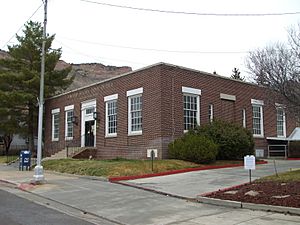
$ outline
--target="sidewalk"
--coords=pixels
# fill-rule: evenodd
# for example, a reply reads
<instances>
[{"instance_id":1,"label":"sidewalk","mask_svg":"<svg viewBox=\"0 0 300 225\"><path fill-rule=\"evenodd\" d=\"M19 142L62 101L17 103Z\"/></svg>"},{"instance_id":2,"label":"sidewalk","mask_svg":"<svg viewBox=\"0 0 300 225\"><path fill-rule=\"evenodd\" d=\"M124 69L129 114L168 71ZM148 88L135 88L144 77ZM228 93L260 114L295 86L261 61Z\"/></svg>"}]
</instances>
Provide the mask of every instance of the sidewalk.
<instances>
[{"instance_id":1,"label":"sidewalk","mask_svg":"<svg viewBox=\"0 0 300 225\"><path fill-rule=\"evenodd\" d=\"M139 179L119 182L124 184L131 185L143 188L171 194L176 196L180 196L188 198L194 198L199 195L242 184L249 182L249 171L245 170L243 166L240 167L208 170L177 174L172 175ZM275 170L273 160L268 160L268 164L256 165L256 170L252 170L252 180L262 177L275 174ZM276 168L278 173L290 170L291 169L300 168L300 160L276 160Z\"/></svg>"},{"instance_id":2,"label":"sidewalk","mask_svg":"<svg viewBox=\"0 0 300 225\"><path fill-rule=\"evenodd\" d=\"M59 175L51 172L45 172L46 184L34 186L28 184L33 178L33 171L18 171L17 168L13 168L1 165L0 168L0 180L10 182L29 192L19 193L24 196L30 193L43 199L47 202L54 201L61 204L98 217L110 224L207 224L270 224L270 220L274 225L285 224L300 224L300 217L268 212L216 206L208 204L204 204L188 201L130 187L101 180L86 179L81 177L63 174ZM157 190L169 190L170 194L178 189L180 193L187 193L186 196L190 196L197 197L192 193L201 194L205 189L201 187L207 187L214 188L220 185L231 185L232 181L240 182L239 174L245 173L242 168L235 168L236 171L235 178L230 176L230 169L226 169L194 172L146 179L160 179L159 182L141 179L144 186L155 186ZM285 162L278 165L278 170L287 170L290 168L300 167L300 160L296 163L289 161L289 166ZM257 168L256 177L266 173L274 173L271 164L265 167ZM142 182L138 180L126 181L137 185ZM241 179L247 181L247 172ZM211 177L208 184L203 185L207 181L207 177ZM211 179L215 175L215 180Z\"/></svg>"}]
</instances>

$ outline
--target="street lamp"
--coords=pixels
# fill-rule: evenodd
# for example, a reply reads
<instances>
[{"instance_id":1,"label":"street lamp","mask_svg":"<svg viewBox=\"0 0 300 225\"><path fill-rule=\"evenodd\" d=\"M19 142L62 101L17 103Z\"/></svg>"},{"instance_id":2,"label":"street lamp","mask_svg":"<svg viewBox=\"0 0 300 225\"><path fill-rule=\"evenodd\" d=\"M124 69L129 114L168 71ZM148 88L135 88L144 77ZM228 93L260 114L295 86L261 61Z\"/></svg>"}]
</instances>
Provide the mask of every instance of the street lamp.
<instances>
[{"instance_id":1,"label":"street lamp","mask_svg":"<svg viewBox=\"0 0 300 225\"><path fill-rule=\"evenodd\" d=\"M40 88L39 107L38 128L38 133L37 154L37 164L34 169L34 181L36 182L40 182L44 181L44 179L43 168L41 164L42 152L42 140L43 120L43 115L44 95L44 83L45 63L45 50L46 34L47 14L47 0L44 0L44 18L43 35L42 48L41 63L41 67Z\"/></svg>"}]
</instances>

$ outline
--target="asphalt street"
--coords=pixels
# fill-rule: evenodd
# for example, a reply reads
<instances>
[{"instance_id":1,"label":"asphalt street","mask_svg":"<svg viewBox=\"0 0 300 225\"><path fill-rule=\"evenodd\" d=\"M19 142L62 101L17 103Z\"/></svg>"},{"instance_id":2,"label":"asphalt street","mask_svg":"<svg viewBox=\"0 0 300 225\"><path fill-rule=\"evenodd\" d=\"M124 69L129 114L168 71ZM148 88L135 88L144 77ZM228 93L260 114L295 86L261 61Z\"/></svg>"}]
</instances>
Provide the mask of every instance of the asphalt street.
<instances>
[{"instance_id":1,"label":"asphalt street","mask_svg":"<svg viewBox=\"0 0 300 225\"><path fill-rule=\"evenodd\" d=\"M26 189L26 193L20 190L10 189L11 193L16 194L32 201L41 203L45 207L49 201L51 201L49 205L56 209L69 215L73 215L79 218L98 224L127 224L136 225L149 224L158 225L156 224L211 225L219 224L226 225L238 224L241 225L247 225L260 224L265 225L300 224L300 217L264 211L256 211L238 208L224 207L194 202L185 199L175 198L167 194L164 195L153 192L113 183L102 180L73 176L65 174L60 174L45 172L46 184L34 186L25 186L32 179L33 171L15 171L14 169L0 168L0 180L5 180ZM194 193L201 194L203 190L202 186L214 188L219 185L230 185L232 180L239 183L248 176L238 176L245 173L242 169L231 168L231 171L226 169L212 170L209 175L207 171L198 172L195 176L194 172L182 174L180 179L174 175L160 177L160 181L163 185L169 177L173 177L172 186L165 187L161 186L163 190L169 191L171 195L172 190L177 190L188 196ZM293 167L299 166L300 161L296 162L285 162L277 166L287 171L293 163ZM263 165L259 168L257 173L264 174L262 171L268 171L274 173L274 168L270 165ZM208 176L211 180L205 185ZM138 183L138 179L132 182Z\"/></svg>"},{"instance_id":2,"label":"asphalt street","mask_svg":"<svg viewBox=\"0 0 300 225\"><path fill-rule=\"evenodd\" d=\"M56 210L45 207L23 198L17 196L4 190L0 190L0 225L60 225L64 225L68 224L77 225L92 225L92 223L67 215Z\"/></svg>"}]
</instances>

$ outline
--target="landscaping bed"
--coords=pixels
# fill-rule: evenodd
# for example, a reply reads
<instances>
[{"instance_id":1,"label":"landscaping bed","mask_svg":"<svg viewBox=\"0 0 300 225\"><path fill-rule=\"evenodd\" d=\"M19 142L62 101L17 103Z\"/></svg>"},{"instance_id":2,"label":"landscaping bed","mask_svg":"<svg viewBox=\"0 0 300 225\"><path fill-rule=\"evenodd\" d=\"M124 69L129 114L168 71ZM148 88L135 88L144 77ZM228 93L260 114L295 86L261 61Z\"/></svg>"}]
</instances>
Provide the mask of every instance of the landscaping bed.
<instances>
[{"instance_id":1,"label":"landscaping bed","mask_svg":"<svg viewBox=\"0 0 300 225\"><path fill-rule=\"evenodd\" d=\"M300 208L300 170L293 171L284 173L277 175L271 176L260 179L254 182L239 186L224 190L217 191L204 196L207 197L228 200L251 203L271 205Z\"/></svg>"}]
</instances>

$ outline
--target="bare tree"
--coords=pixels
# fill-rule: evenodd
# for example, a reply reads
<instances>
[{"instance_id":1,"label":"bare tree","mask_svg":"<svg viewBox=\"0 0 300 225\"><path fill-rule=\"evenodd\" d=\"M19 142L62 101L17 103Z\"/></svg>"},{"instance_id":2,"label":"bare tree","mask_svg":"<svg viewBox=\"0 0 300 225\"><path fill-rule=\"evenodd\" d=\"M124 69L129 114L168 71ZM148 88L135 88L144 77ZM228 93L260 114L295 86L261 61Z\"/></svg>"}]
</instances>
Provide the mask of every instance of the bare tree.
<instances>
[{"instance_id":1,"label":"bare tree","mask_svg":"<svg viewBox=\"0 0 300 225\"><path fill-rule=\"evenodd\" d=\"M246 65L253 77L256 83L280 94L283 98L284 103L288 105L288 109L296 113L299 118L300 116L300 46L300 22L297 28L290 28L288 32L289 36L289 41L287 44L279 42L268 46L262 49L258 49L251 51L246 59Z\"/></svg>"}]
</instances>

